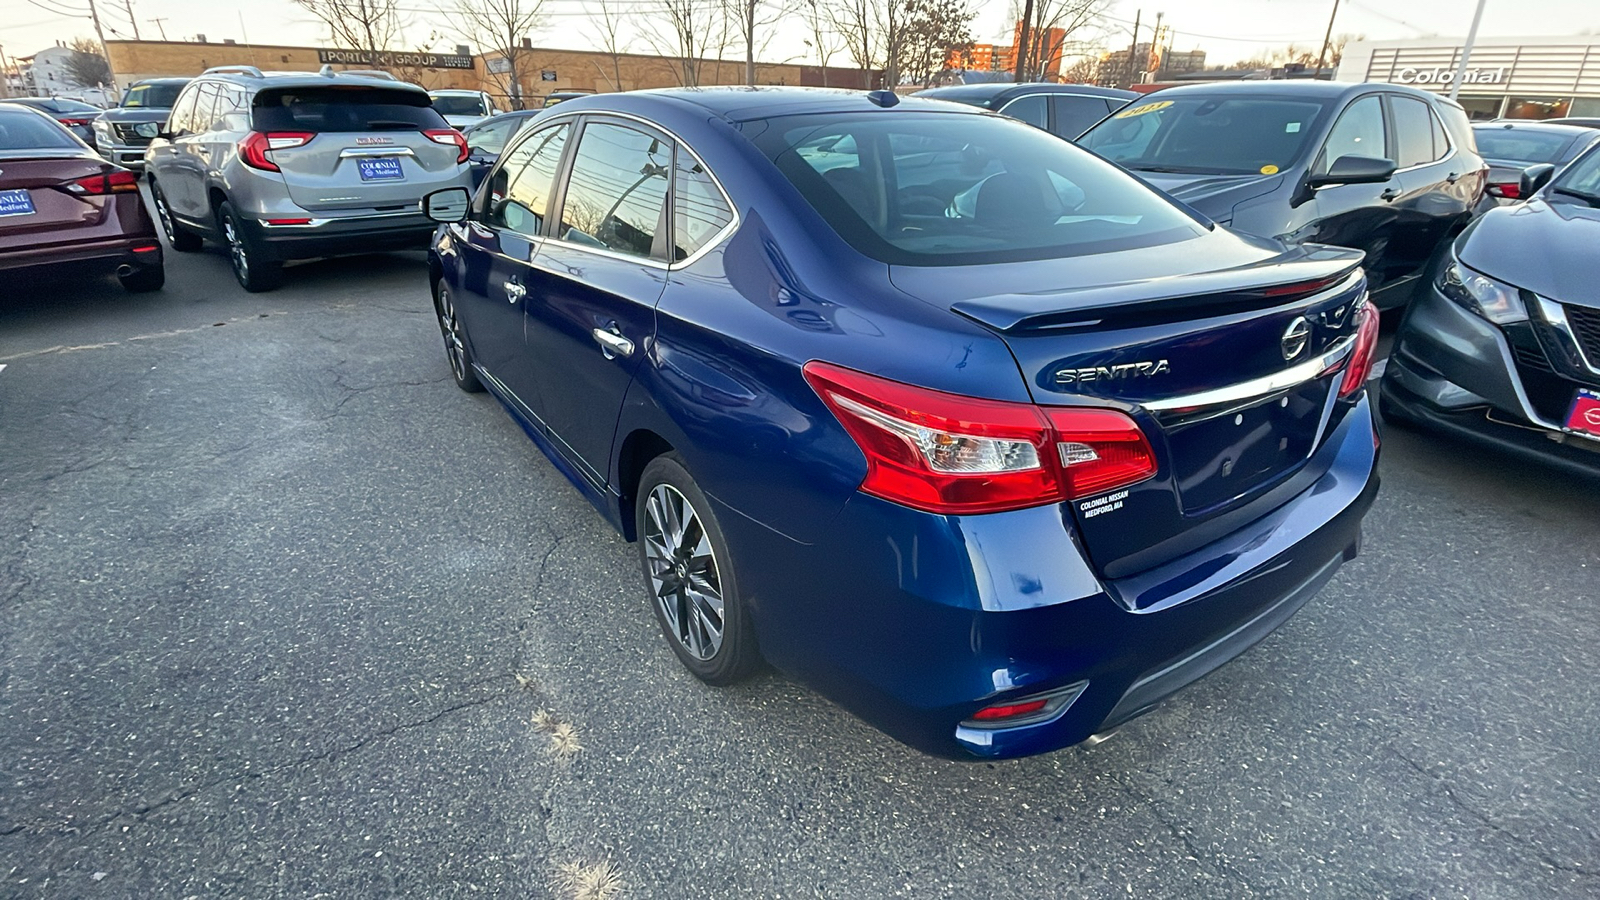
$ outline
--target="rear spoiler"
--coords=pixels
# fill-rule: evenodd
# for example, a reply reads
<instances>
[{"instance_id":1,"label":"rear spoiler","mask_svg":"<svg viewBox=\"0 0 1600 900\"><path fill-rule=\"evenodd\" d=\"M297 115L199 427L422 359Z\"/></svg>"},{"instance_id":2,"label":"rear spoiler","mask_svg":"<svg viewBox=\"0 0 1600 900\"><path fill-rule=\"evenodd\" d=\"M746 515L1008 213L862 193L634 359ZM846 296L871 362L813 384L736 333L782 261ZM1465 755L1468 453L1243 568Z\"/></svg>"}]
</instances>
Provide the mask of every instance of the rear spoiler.
<instances>
[{"instance_id":1,"label":"rear spoiler","mask_svg":"<svg viewBox=\"0 0 1600 900\"><path fill-rule=\"evenodd\" d=\"M994 295L952 303L952 310L987 327L1007 333L1091 325L1110 319L1129 326L1146 319L1153 323L1199 312L1211 316L1275 306L1337 287L1352 286L1361 279L1362 252L1329 247L1296 247L1279 256L1247 267L1073 289Z\"/></svg>"}]
</instances>

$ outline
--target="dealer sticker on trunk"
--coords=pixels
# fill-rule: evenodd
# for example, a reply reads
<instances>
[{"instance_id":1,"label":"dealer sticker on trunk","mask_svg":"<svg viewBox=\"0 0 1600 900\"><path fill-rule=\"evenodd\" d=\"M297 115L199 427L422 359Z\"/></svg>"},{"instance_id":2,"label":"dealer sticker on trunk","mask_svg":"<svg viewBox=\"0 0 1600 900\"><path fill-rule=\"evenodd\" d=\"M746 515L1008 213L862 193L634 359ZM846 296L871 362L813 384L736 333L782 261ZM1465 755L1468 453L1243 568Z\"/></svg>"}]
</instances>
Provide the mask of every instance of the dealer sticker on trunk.
<instances>
[{"instance_id":1,"label":"dealer sticker on trunk","mask_svg":"<svg viewBox=\"0 0 1600 900\"><path fill-rule=\"evenodd\" d=\"M1084 519L1088 519L1119 510L1123 508L1125 499L1129 496L1129 490L1122 490L1095 499L1079 502L1080 511Z\"/></svg>"},{"instance_id":2,"label":"dealer sticker on trunk","mask_svg":"<svg viewBox=\"0 0 1600 900\"><path fill-rule=\"evenodd\" d=\"M358 171L362 181L391 180L404 180L404 171L398 158L379 158L358 160Z\"/></svg>"},{"instance_id":3,"label":"dealer sticker on trunk","mask_svg":"<svg viewBox=\"0 0 1600 900\"><path fill-rule=\"evenodd\" d=\"M34 214L36 210L29 191L25 189L10 190L0 191L0 217L27 215Z\"/></svg>"}]
</instances>

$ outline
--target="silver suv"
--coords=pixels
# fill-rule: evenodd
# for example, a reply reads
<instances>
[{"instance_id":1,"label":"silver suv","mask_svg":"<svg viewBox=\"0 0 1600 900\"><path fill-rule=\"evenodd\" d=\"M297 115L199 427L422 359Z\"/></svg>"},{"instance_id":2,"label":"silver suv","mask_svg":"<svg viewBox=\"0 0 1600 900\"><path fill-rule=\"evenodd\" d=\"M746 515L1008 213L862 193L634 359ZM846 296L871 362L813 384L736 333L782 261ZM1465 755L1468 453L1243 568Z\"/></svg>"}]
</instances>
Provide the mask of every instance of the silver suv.
<instances>
[{"instance_id":1,"label":"silver suv","mask_svg":"<svg viewBox=\"0 0 1600 900\"><path fill-rule=\"evenodd\" d=\"M430 191L471 184L466 141L432 107L427 91L379 73L271 73L249 66L212 67L189 84L175 102L165 130L151 142L145 157L159 220L174 251L192 252L208 237L227 246L236 278L247 291L271 290L281 283L283 261L349 253L425 246L434 226L419 210L419 199Z\"/></svg>"}]
</instances>

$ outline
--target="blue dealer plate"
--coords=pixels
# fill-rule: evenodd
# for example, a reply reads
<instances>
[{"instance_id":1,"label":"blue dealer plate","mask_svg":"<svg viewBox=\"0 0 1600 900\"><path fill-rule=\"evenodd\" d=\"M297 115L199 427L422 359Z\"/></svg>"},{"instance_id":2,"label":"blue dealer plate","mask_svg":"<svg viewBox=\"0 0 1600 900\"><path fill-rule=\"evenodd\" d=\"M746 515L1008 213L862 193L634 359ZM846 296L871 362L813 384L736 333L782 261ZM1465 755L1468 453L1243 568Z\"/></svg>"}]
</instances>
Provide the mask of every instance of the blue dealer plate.
<instances>
[{"instance_id":1,"label":"blue dealer plate","mask_svg":"<svg viewBox=\"0 0 1600 900\"><path fill-rule=\"evenodd\" d=\"M0 191L0 217L28 215L34 214L36 210L29 191L25 189L10 190Z\"/></svg>"},{"instance_id":2,"label":"blue dealer plate","mask_svg":"<svg viewBox=\"0 0 1600 900\"><path fill-rule=\"evenodd\" d=\"M386 158L361 159L357 161L359 174L362 181L397 180L404 180L404 172L399 158Z\"/></svg>"}]
</instances>

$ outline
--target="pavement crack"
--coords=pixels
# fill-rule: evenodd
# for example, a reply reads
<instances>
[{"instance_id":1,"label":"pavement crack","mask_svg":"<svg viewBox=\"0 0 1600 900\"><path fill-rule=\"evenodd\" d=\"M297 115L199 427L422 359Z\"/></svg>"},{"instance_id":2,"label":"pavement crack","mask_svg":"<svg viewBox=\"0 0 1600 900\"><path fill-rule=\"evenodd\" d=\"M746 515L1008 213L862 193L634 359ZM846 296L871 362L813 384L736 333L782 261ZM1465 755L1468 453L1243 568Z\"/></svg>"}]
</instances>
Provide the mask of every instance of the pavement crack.
<instances>
[{"instance_id":1,"label":"pavement crack","mask_svg":"<svg viewBox=\"0 0 1600 900\"><path fill-rule=\"evenodd\" d=\"M1582 864L1566 863L1554 858L1534 841L1500 824L1488 815L1462 799L1455 789L1441 776L1429 771L1396 747L1390 746L1389 750L1418 775L1434 783L1453 806L1494 833L1515 844L1528 847L1543 864L1557 871L1587 877L1600 877L1600 870Z\"/></svg>"},{"instance_id":2,"label":"pavement crack","mask_svg":"<svg viewBox=\"0 0 1600 900\"><path fill-rule=\"evenodd\" d=\"M1182 844L1188 854L1215 877L1246 887L1248 882L1244 875L1227 862L1210 854L1196 844L1190 831L1180 823L1173 820L1162 810L1156 799L1139 790L1131 783L1113 775L1108 775L1108 780L1143 807Z\"/></svg>"}]
</instances>

